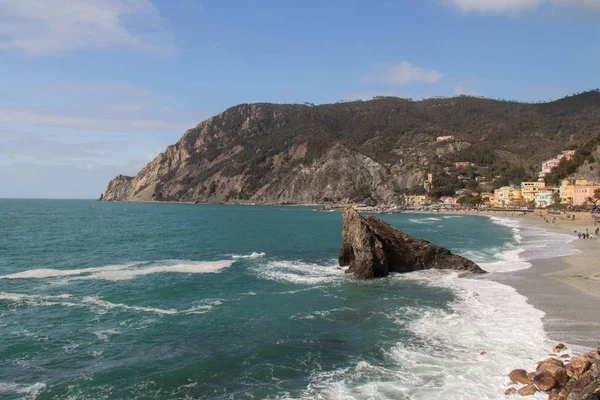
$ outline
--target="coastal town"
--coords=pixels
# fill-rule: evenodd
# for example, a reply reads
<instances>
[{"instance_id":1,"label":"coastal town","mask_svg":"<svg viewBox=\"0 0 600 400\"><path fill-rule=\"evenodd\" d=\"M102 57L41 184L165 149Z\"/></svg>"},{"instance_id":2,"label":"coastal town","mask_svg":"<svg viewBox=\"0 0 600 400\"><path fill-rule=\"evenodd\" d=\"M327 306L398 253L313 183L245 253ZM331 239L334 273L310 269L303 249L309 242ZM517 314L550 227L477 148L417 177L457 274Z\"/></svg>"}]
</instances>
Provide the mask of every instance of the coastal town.
<instances>
[{"instance_id":1,"label":"coastal town","mask_svg":"<svg viewBox=\"0 0 600 400\"><path fill-rule=\"evenodd\" d=\"M432 193L435 187L436 177L431 173L422 181L422 192L402 194L398 204L404 208L458 208L462 207L477 208L508 209L543 209L551 207L579 210L594 208L600 201L600 183L583 178L567 177L555 185L548 184L545 179L563 162L570 161L576 154L576 150L565 150L556 156L543 162L537 180L530 180L518 182L512 182L493 189L495 183L503 178L502 176L493 177L489 183L487 176L477 174L477 165L466 161L456 162L454 166L457 180L467 183L465 188L456 190L454 195L450 195L435 197ZM437 137L438 142L452 140L452 136ZM446 168L446 176L451 173L450 169Z\"/></svg>"}]
</instances>

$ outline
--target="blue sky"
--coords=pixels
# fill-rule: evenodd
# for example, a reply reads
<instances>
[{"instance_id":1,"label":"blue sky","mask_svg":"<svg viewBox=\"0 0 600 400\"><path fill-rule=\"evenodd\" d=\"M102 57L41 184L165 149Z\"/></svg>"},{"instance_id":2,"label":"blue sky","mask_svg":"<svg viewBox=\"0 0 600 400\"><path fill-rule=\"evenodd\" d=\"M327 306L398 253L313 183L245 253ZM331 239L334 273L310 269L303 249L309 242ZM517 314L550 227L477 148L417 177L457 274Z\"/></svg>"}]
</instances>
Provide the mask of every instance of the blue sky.
<instances>
[{"instance_id":1,"label":"blue sky","mask_svg":"<svg viewBox=\"0 0 600 400\"><path fill-rule=\"evenodd\" d=\"M263 102L327 103L383 95L418 98L440 95L468 94L525 101L543 101L600 86L600 0L268 0L244 1L222 0L0 0L0 197L97 198L109 180L118 173L134 174L168 145L176 142L187 128L238 103Z\"/></svg>"}]
</instances>

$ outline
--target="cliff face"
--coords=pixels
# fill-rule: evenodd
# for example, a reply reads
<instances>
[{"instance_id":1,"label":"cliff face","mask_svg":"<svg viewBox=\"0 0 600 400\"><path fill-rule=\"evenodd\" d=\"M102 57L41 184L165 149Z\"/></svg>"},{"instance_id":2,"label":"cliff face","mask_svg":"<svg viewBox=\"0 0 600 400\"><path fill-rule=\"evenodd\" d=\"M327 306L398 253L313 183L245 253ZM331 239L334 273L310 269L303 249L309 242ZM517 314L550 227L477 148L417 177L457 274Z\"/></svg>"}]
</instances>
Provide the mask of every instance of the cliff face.
<instances>
[{"instance_id":1,"label":"cliff face","mask_svg":"<svg viewBox=\"0 0 600 400\"><path fill-rule=\"evenodd\" d=\"M109 183L100 199L107 201L160 201L282 203L359 202L370 197L380 201L394 201L402 190L420 184L425 174L463 160L466 153L485 158L492 147L491 167L521 158L524 166L533 165L563 149L571 141L580 141L600 132L600 94L594 94L581 106L575 107L553 103L532 105L466 97L428 100L417 102L396 98L383 98L366 102L355 102L316 106L262 104L240 105L208 119L186 132L176 144L169 147L133 177L118 176ZM449 142L436 143L436 136L454 135L455 139ZM481 151L482 142L488 147Z\"/></svg>"}]
</instances>

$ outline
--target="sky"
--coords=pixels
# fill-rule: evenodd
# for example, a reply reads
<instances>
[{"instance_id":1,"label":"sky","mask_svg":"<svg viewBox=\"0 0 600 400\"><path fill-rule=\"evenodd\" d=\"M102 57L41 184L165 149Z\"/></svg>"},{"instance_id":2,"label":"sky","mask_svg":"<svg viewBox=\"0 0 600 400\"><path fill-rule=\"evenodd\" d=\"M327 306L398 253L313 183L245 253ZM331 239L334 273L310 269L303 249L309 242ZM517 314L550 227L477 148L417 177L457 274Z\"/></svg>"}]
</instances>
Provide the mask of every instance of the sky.
<instances>
[{"instance_id":1,"label":"sky","mask_svg":"<svg viewBox=\"0 0 600 400\"><path fill-rule=\"evenodd\" d=\"M198 123L236 104L258 102L293 103L331 103L386 95L418 99L434 96L472 95L532 102L554 100L574 93L600 87L600 0L177 0L0 0L0 197L33 198L97 198L115 174L135 175L143 166Z\"/></svg>"}]
</instances>

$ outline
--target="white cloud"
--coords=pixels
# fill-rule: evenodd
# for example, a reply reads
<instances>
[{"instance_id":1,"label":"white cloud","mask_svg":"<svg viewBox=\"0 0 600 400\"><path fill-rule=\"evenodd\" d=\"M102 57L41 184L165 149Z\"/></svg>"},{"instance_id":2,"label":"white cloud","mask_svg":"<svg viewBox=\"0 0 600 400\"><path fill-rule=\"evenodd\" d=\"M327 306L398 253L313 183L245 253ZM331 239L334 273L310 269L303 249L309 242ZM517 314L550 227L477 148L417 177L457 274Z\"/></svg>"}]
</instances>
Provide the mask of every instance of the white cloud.
<instances>
[{"instance_id":1,"label":"white cloud","mask_svg":"<svg viewBox=\"0 0 600 400\"><path fill-rule=\"evenodd\" d=\"M0 49L18 49L30 54L37 55L73 51L81 49L94 48L107 49L111 48L132 50L161 55L168 55L174 52L170 33L162 27L164 22L156 8L149 0L0 0Z\"/></svg>"},{"instance_id":2,"label":"white cloud","mask_svg":"<svg viewBox=\"0 0 600 400\"><path fill-rule=\"evenodd\" d=\"M386 84L404 86L414 83L420 83L433 84L437 82L443 77L442 73L436 70L415 66L407 62L402 62L399 64L378 64L374 66L372 71L368 75L363 78L363 81L370 82L380 82Z\"/></svg>"},{"instance_id":3,"label":"white cloud","mask_svg":"<svg viewBox=\"0 0 600 400\"><path fill-rule=\"evenodd\" d=\"M467 88L464 82L458 82L455 86L454 90L454 94L458 96L459 95L480 96L480 93L472 89Z\"/></svg>"},{"instance_id":4,"label":"white cloud","mask_svg":"<svg viewBox=\"0 0 600 400\"><path fill-rule=\"evenodd\" d=\"M590 10L600 12L600 0L442 0L447 4L465 13L469 13L474 12L483 14L488 13L496 14L505 13L516 14L528 11L534 11L545 5L550 5L559 8L567 8L575 10Z\"/></svg>"},{"instance_id":5,"label":"white cloud","mask_svg":"<svg viewBox=\"0 0 600 400\"><path fill-rule=\"evenodd\" d=\"M458 9L462 12L499 13L507 12L512 13L516 13L528 10L536 9L544 0L445 0L448 4Z\"/></svg>"},{"instance_id":6,"label":"white cloud","mask_svg":"<svg viewBox=\"0 0 600 400\"><path fill-rule=\"evenodd\" d=\"M600 13L600 0L552 0L552 4L557 7L563 7L575 10L575 9L579 9L595 11Z\"/></svg>"}]
</instances>

